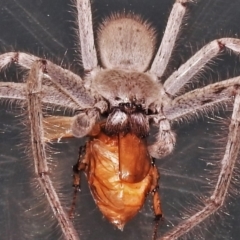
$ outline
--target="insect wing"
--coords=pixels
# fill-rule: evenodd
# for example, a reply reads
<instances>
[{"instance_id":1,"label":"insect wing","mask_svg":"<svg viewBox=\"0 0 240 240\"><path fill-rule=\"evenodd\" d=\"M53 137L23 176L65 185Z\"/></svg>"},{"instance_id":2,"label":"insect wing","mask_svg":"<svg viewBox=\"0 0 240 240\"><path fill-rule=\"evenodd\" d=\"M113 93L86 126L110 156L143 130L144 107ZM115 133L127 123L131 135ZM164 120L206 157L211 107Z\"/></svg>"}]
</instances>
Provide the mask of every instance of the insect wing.
<instances>
[{"instance_id":1,"label":"insect wing","mask_svg":"<svg viewBox=\"0 0 240 240\"><path fill-rule=\"evenodd\" d=\"M119 142L118 140L119 148L119 165L120 177L122 181L131 183L135 183L139 182L144 179L149 172L151 165L151 159L147 149L147 145L146 144L145 139L141 139L134 134L130 133L126 134L119 134Z\"/></svg>"},{"instance_id":2,"label":"insect wing","mask_svg":"<svg viewBox=\"0 0 240 240\"><path fill-rule=\"evenodd\" d=\"M73 120L73 117L54 116L50 116L52 117L48 117L44 118L44 133L45 141L57 140L57 139L73 137L71 128Z\"/></svg>"}]
</instances>

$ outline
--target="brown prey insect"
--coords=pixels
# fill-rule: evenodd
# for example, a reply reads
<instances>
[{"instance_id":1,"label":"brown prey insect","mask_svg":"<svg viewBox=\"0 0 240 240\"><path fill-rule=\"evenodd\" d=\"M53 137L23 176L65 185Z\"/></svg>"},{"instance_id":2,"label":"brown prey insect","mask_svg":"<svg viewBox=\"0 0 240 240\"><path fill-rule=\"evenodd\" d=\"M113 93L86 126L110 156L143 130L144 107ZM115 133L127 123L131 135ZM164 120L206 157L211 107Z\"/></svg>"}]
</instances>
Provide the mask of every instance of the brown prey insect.
<instances>
[{"instance_id":1,"label":"brown prey insect","mask_svg":"<svg viewBox=\"0 0 240 240\"><path fill-rule=\"evenodd\" d=\"M135 216L137 212L141 209L146 197L148 193L152 193L153 199L154 212L157 220L162 216L162 212L161 208L159 195L157 191L158 187L158 182L159 176L158 171L148 152L144 138L138 136L127 129L126 132L121 132L109 136L105 131L105 125L103 124L94 126L90 134L91 138L86 147L84 155L80 154L79 161L74 167L75 176L74 177L74 186L79 187L80 183L79 173L84 170L87 175L89 185L93 196L100 210L106 218L120 229L123 229L125 223Z\"/></svg>"}]
</instances>

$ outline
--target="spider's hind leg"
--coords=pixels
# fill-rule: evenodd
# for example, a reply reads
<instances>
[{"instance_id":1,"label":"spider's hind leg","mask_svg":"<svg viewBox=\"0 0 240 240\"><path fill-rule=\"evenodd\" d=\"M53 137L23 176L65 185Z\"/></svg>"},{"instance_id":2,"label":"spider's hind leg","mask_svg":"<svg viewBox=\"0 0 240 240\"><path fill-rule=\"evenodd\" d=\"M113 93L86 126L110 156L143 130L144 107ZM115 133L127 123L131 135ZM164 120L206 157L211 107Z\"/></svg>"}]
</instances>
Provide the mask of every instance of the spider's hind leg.
<instances>
[{"instance_id":1,"label":"spider's hind leg","mask_svg":"<svg viewBox=\"0 0 240 240\"><path fill-rule=\"evenodd\" d=\"M186 5L192 0L176 0L169 17L163 38L160 46L151 66L150 71L150 72L155 74L160 79L163 75L169 62L171 56L179 33L180 32L182 23L187 10Z\"/></svg>"},{"instance_id":2,"label":"spider's hind leg","mask_svg":"<svg viewBox=\"0 0 240 240\"><path fill-rule=\"evenodd\" d=\"M85 71L90 71L97 66L98 63L96 50L94 42L93 28L92 19L91 5L90 0L76 0L77 19L78 25L78 30L80 45L80 50L82 58L82 65Z\"/></svg>"}]
</instances>

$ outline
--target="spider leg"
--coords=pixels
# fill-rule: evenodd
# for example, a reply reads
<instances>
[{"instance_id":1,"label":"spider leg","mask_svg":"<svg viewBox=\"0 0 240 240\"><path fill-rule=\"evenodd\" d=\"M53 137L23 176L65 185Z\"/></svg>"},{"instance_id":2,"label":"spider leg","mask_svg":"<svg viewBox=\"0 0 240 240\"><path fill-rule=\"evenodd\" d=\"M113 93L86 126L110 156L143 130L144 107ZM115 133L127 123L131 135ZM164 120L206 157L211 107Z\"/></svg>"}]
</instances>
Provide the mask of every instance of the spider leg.
<instances>
[{"instance_id":1,"label":"spider leg","mask_svg":"<svg viewBox=\"0 0 240 240\"><path fill-rule=\"evenodd\" d=\"M98 62L97 57L94 41L93 29L92 20L92 16L90 0L76 0L77 17L78 27L78 34L80 42L80 50L82 58L82 65L84 69L84 71L90 71L94 68L97 67Z\"/></svg>"},{"instance_id":2,"label":"spider leg","mask_svg":"<svg viewBox=\"0 0 240 240\"><path fill-rule=\"evenodd\" d=\"M161 239L167 240L177 239L182 235L187 232L191 230L192 228L200 223L209 216L214 213L223 205L228 192L230 183L232 176L233 171L235 164L239 151L240 143L239 145L240 133L240 95L238 90L235 99L231 121L229 128L228 140L227 143L225 153L221 161L221 167L220 172L216 186L213 193L210 197L205 203L205 207L201 210L188 219L184 221L177 226L171 231L164 235Z\"/></svg>"},{"instance_id":3,"label":"spider leg","mask_svg":"<svg viewBox=\"0 0 240 240\"><path fill-rule=\"evenodd\" d=\"M165 106L163 108L163 112L167 119L172 120L177 120L183 118L188 118L193 115L203 112L207 110L211 110L220 105L218 104L223 104L233 100L234 95L235 96L236 92L240 87L240 76L234 78L219 82L200 88L194 90L177 97Z\"/></svg>"},{"instance_id":4,"label":"spider leg","mask_svg":"<svg viewBox=\"0 0 240 240\"><path fill-rule=\"evenodd\" d=\"M150 71L151 72L157 75L158 78L161 78L165 71L170 58L173 51L176 40L181 27L182 22L186 12L186 4L192 0L176 0L175 4L174 4L168 20L164 35L160 46L157 53L151 66Z\"/></svg>"},{"instance_id":5,"label":"spider leg","mask_svg":"<svg viewBox=\"0 0 240 240\"><path fill-rule=\"evenodd\" d=\"M192 78L195 75L201 71L207 63L211 61L211 59L215 57L224 50L227 49L231 50L237 53L240 53L240 39L228 38L220 38L222 39L215 40L207 44L194 55L177 70L166 80L163 86L164 86L165 91L169 94L173 96L177 94L185 84L189 82Z\"/></svg>"},{"instance_id":6,"label":"spider leg","mask_svg":"<svg viewBox=\"0 0 240 240\"><path fill-rule=\"evenodd\" d=\"M31 145L35 168L35 172L37 176L39 182L57 219L64 235L66 239L78 239L77 234L69 218L63 209L60 202L57 194L52 184L49 174L47 163L47 158L45 149L45 145L43 129L42 102L41 103L42 87L42 80L44 76L44 71L46 71L46 65L44 60L38 60L33 63L27 79L27 88L28 98L27 96L29 118L31 133Z\"/></svg>"},{"instance_id":7,"label":"spider leg","mask_svg":"<svg viewBox=\"0 0 240 240\"><path fill-rule=\"evenodd\" d=\"M46 88L52 87L56 89L55 92L57 91L60 92L60 96L65 95L65 100L66 98L80 108L91 108L95 104L95 100L85 88L84 83L81 78L77 75L68 70L61 67L49 61L44 60L46 63L47 71L44 75L44 81L45 79L44 85L47 85ZM16 63L23 67L27 69L31 69L33 63L39 59L38 57L33 55L21 52L10 52L0 55L0 69L2 69L12 62ZM8 88L8 98L17 93L14 89L17 85L12 84L12 86L8 83L13 89L11 93L11 88ZM1 88L2 85L0 85L0 97L1 95L5 96L4 92L5 90ZM49 92L52 99L58 97ZM61 100L59 98L56 102Z\"/></svg>"},{"instance_id":8,"label":"spider leg","mask_svg":"<svg viewBox=\"0 0 240 240\"><path fill-rule=\"evenodd\" d=\"M52 105L59 106L65 109L67 108L68 109L74 111L74 110L79 108L79 105L74 102L67 96L54 87L52 86L43 85L42 88L43 95L42 98L42 102L47 105ZM26 85L25 83L5 82L0 82L0 100L4 99L10 101L8 102L12 102L16 101L21 103L22 102L26 102L27 98L26 89Z\"/></svg>"}]
</instances>

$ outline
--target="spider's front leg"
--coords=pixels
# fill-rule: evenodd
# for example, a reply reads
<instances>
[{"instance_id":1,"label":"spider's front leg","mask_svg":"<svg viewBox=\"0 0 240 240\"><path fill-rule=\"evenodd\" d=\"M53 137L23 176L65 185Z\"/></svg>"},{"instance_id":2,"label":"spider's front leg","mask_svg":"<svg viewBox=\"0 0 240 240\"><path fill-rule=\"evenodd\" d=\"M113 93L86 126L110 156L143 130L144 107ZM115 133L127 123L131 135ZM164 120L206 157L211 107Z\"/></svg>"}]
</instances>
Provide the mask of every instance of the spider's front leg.
<instances>
[{"instance_id":1,"label":"spider's front leg","mask_svg":"<svg viewBox=\"0 0 240 240\"><path fill-rule=\"evenodd\" d=\"M46 151L45 143L43 126L42 105L42 82L44 73L46 73L46 60L38 60L33 63L32 67L30 70L27 80L27 97L28 113L31 132L31 144L33 157L35 168L35 172L37 176L38 181L41 186L56 217L61 228L65 238L73 240L78 239L77 234L69 218L62 207L60 201L49 176L49 168L48 170Z\"/></svg>"},{"instance_id":2,"label":"spider's front leg","mask_svg":"<svg viewBox=\"0 0 240 240\"><path fill-rule=\"evenodd\" d=\"M188 232L193 228L203 221L208 217L213 214L221 207L222 207L226 199L233 173L236 161L239 153L240 143L239 141L240 137L240 93L238 88L234 93L236 94L234 104L233 111L229 128L228 139L226 147L224 156L221 160L221 167L219 175L218 180L213 193L205 202L205 206L191 217L181 223L177 226L171 231L164 235L162 239L167 240L177 239L184 234Z\"/></svg>"},{"instance_id":3,"label":"spider's front leg","mask_svg":"<svg viewBox=\"0 0 240 240\"><path fill-rule=\"evenodd\" d=\"M182 235L190 231L194 227L203 221L218 210L224 203L227 193L229 190L229 185L232 178L233 170L239 150L240 127L239 129L240 121L240 77L236 77L234 78L219 82L191 91L181 96L175 98L163 107L163 113L170 121L182 119L188 119L194 116L211 111L220 106L232 102L235 96L235 98L232 117L229 129L228 140L224 156L221 161L221 167L214 193L205 201L205 207L190 218L177 226L163 237L163 239L177 239Z\"/></svg>"},{"instance_id":4,"label":"spider's front leg","mask_svg":"<svg viewBox=\"0 0 240 240\"><path fill-rule=\"evenodd\" d=\"M233 98L240 88L240 76L234 78L219 82L200 88L194 90L186 93L180 96L175 98L163 107L163 112L167 119L171 121L175 121L184 118L188 119L192 116L200 114L204 112L211 111L220 106L233 100Z\"/></svg>"}]
</instances>

